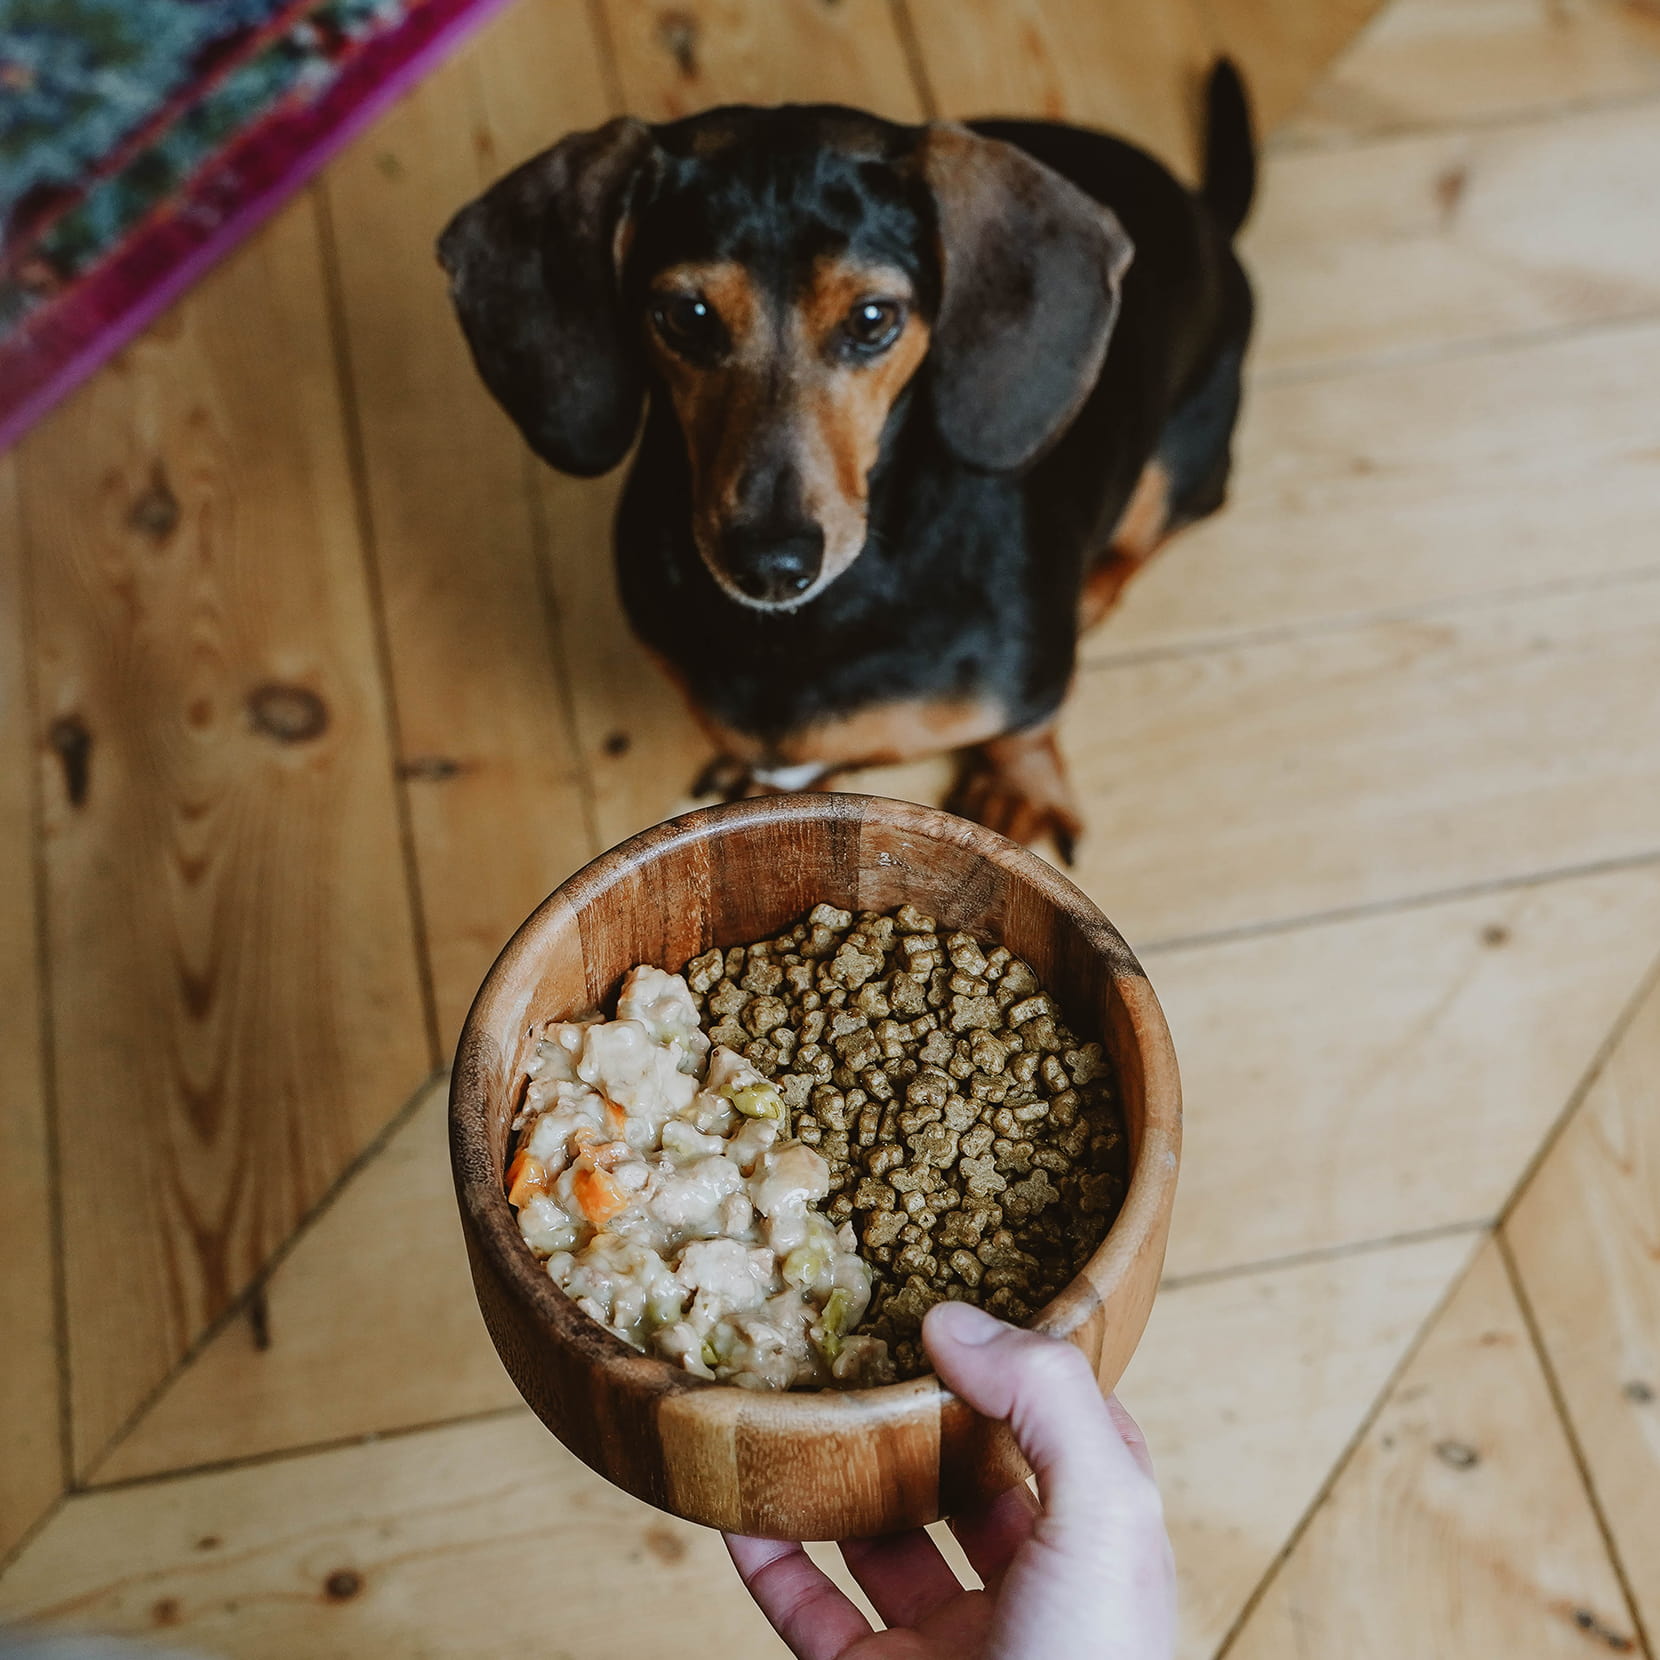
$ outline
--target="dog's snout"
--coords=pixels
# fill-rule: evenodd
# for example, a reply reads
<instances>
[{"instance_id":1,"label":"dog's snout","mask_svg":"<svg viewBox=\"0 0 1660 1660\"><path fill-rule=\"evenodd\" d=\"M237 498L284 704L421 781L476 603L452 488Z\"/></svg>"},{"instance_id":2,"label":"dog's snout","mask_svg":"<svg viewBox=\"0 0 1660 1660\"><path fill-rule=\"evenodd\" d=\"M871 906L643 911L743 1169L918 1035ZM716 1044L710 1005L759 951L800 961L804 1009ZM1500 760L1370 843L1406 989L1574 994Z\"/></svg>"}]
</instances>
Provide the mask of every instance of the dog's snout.
<instances>
[{"instance_id":1,"label":"dog's snout","mask_svg":"<svg viewBox=\"0 0 1660 1660\"><path fill-rule=\"evenodd\" d=\"M725 562L733 582L749 598L757 603L786 604L798 599L813 585L822 570L825 539L821 527L811 524L786 525L737 525L728 529L725 540Z\"/></svg>"}]
</instances>

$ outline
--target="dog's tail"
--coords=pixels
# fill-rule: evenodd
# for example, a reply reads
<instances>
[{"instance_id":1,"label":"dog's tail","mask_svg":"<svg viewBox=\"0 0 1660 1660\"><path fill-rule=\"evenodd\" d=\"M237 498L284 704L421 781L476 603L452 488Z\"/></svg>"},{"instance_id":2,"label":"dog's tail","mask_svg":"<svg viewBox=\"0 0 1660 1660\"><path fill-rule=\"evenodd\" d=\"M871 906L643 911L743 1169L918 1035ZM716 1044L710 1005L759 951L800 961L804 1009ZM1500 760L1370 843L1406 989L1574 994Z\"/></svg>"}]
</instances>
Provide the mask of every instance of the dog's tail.
<instances>
[{"instance_id":1,"label":"dog's tail","mask_svg":"<svg viewBox=\"0 0 1660 1660\"><path fill-rule=\"evenodd\" d=\"M1250 103L1243 81L1234 63L1224 56L1217 61L1209 77L1206 100L1207 110L1202 195L1224 231L1231 237L1245 222L1256 187L1256 152Z\"/></svg>"}]
</instances>

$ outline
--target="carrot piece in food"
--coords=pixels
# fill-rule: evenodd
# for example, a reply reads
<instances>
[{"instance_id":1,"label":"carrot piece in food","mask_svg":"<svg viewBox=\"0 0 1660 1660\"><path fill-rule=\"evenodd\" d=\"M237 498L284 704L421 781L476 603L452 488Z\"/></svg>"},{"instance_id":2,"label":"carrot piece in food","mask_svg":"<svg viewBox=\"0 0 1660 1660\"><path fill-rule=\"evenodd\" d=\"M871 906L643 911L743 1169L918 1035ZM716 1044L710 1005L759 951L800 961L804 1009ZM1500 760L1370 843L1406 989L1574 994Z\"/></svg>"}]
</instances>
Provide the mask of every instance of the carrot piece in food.
<instances>
[{"instance_id":1,"label":"carrot piece in food","mask_svg":"<svg viewBox=\"0 0 1660 1660\"><path fill-rule=\"evenodd\" d=\"M608 1172L583 1164L573 1176L572 1191L586 1218L597 1226L601 1226L630 1203L629 1195Z\"/></svg>"},{"instance_id":2,"label":"carrot piece in food","mask_svg":"<svg viewBox=\"0 0 1660 1660\"><path fill-rule=\"evenodd\" d=\"M508 1172L508 1195L510 1203L517 1208L522 1208L532 1197L545 1192L548 1184L548 1172L544 1162L525 1151L521 1151L515 1158Z\"/></svg>"}]
</instances>

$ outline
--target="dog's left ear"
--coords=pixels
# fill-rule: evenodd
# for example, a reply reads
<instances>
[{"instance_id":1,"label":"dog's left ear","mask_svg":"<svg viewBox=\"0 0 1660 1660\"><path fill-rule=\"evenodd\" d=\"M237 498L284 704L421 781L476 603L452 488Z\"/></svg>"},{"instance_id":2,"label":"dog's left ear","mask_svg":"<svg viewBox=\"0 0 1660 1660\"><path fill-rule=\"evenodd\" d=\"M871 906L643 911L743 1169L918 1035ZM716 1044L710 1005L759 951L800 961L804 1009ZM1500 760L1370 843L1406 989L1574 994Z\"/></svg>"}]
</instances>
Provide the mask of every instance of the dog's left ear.
<instances>
[{"instance_id":1,"label":"dog's left ear","mask_svg":"<svg viewBox=\"0 0 1660 1660\"><path fill-rule=\"evenodd\" d=\"M581 476L595 476L618 464L634 439L644 395L644 372L637 345L622 324L616 268L618 230L636 174L654 146L650 129L637 120L621 117L596 130L571 135L510 173L457 213L439 238L438 259L450 276L452 297L481 377L539 455L558 469Z\"/></svg>"},{"instance_id":2,"label":"dog's left ear","mask_svg":"<svg viewBox=\"0 0 1660 1660\"><path fill-rule=\"evenodd\" d=\"M994 471L1013 471L1030 463L1076 414L1099 375L1118 307L1120 282L1134 250L1115 214L1017 147L947 123L926 128L920 148L921 166L936 205L944 285L930 353L936 418L943 440L965 462Z\"/></svg>"}]
</instances>

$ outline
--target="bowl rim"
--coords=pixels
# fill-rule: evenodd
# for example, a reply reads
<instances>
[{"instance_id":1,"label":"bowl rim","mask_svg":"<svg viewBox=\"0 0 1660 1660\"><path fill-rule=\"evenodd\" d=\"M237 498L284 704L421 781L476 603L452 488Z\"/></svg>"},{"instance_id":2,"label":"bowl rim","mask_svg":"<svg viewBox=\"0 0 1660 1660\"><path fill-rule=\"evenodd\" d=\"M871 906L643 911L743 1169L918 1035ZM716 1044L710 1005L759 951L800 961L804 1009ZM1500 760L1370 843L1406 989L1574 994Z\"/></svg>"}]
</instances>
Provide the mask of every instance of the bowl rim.
<instances>
[{"instance_id":1,"label":"bowl rim","mask_svg":"<svg viewBox=\"0 0 1660 1660\"><path fill-rule=\"evenodd\" d=\"M1059 1292L1024 1325L1068 1340L1133 1272L1144 1249L1157 1241L1168 1219L1180 1159L1182 1106L1175 1053L1163 1012L1140 963L1113 924L1075 883L1031 850L979 824L939 809L893 798L840 792L795 792L693 809L626 838L565 878L527 917L497 956L472 1002L458 1042L451 1082L449 1124L456 1193L494 1275L561 1345L579 1351L589 1363L655 1392L702 1395L709 1409L727 1402L788 1431L793 1408L816 1429L828 1405L869 1422L908 1416L923 1402L950 1393L932 1369L904 1381L846 1389L798 1389L762 1392L699 1377L673 1362L635 1349L579 1309L524 1245L505 1191L504 1174L478 1145L468 1118L484 1123L483 1077L501 1051L488 1025L497 1001L536 955L545 954L544 936L565 906L572 914L651 861L705 839L764 824L832 819L884 823L930 840L955 841L1033 885L1074 923L1108 961L1113 985L1129 1019L1143 1074L1144 1114L1125 1198L1105 1237Z\"/></svg>"}]
</instances>

